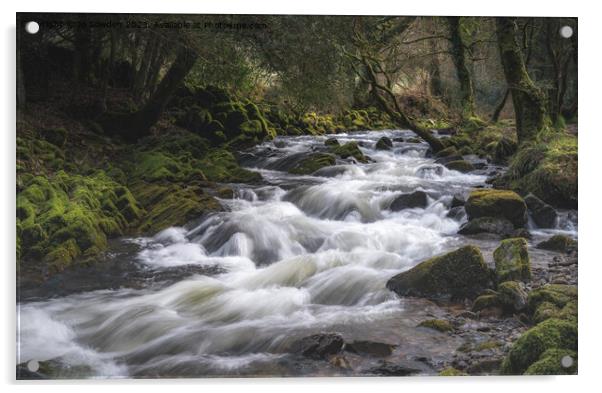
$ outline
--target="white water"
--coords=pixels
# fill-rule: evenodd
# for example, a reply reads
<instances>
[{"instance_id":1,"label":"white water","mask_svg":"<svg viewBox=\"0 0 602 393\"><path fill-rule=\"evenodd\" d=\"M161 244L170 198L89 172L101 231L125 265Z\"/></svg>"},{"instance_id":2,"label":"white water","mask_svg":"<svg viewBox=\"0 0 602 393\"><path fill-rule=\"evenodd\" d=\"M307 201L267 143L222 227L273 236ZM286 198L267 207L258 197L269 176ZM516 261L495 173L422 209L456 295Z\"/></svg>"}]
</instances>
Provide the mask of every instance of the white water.
<instances>
[{"instance_id":1,"label":"white water","mask_svg":"<svg viewBox=\"0 0 602 393\"><path fill-rule=\"evenodd\" d=\"M172 286L96 291L43 301L20 304L18 362L59 358L67 364L91 366L95 375L112 377L133 376L273 375L320 374L314 369L303 372L286 352L294 340L318 332L339 332L348 340L372 340L400 345L403 350L433 356L456 347L441 338L441 333L430 333L415 329L416 320L435 309L427 301L399 299L385 288L386 281L394 275L431 256L456 246L463 241L456 234L460 223L446 216L452 196L484 183L485 176L449 171L424 157L425 145L395 143L393 151L375 151L372 146L383 135L394 137L409 134L399 131L336 135L341 142L350 139L363 142L362 150L376 162L367 164L335 166L318 172L316 176L294 176L278 170L283 158L323 146L324 138L301 137L284 139L257 147L248 163L262 173L268 184L260 187L243 186L238 191L239 198L222 201L229 211L210 216L193 229L169 228L151 238L134 239L141 248L135 257L141 268L158 270L192 264L222 267L223 273L213 276L186 276ZM427 208L391 212L386 208L397 195L422 189L430 195Z\"/></svg>"}]
</instances>

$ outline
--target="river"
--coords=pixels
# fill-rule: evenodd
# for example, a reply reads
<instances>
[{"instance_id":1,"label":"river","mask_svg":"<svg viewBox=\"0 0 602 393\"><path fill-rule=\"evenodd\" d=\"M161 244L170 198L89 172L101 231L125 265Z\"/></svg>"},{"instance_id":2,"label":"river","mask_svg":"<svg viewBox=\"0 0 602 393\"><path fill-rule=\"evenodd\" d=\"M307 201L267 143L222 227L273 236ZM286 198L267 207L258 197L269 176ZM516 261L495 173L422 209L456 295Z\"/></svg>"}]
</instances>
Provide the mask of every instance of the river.
<instances>
[{"instance_id":1,"label":"river","mask_svg":"<svg viewBox=\"0 0 602 393\"><path fill-rule=\"evenodd\" d=\"M412 134L407 131L382 131L335 135L341 143L355 139L372 162L364 164L341 163L307 176L291 175L285 171L297 158L310 151L323 150L326 137L281 137L255 147L241 157L243 165L261 173L265 182L257 185L232 185L237 197L220 200L226 211L201 218L183 228L169 228L152 237L119 239L113 243L106 270L82 276L78 290L64 289L65 278L56 280L53 295L39 291L22 294L19 306L18 361L58 359L68 366L80 367L85 376L102 377L302 376L371 375L384 364L399 364L425 374L436 374L433 365L451 360L462 338L415 326L422 320L443 315L448 311L424 299L401 299L384 287L388 279L427 258L471 241L456 233L465 218L447 216L453 196L485 185L488 172L498 169L487 165L467 175L449 170L427 157L427 144L400 142ZM348 354L345 368L335 362L309 359L290 350L293 343L303 337L324 332L337 332L348 342L374 342L390 344L394 350L384 356ZM399 194L422 190L428 194L428 206L392 212L388 207ZM382 135L395 140L393 150L375 150L374 145ZM576 235L576 224L563 219L560 231ZM491 240L477 240L486 254L498 244ZM534 231L535 235L546 236L546 231Z\"/></svg>"}]
</instances>

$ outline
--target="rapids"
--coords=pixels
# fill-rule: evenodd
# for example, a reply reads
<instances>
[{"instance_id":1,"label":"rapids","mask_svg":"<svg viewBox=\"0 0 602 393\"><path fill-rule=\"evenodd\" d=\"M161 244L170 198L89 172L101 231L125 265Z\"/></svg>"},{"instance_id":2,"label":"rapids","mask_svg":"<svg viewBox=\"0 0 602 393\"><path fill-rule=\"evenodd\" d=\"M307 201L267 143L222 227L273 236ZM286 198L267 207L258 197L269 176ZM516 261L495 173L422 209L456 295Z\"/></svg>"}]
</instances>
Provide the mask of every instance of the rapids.
<instances>
[{"instance_id":1,"label":"rapids","mask_svg":"<svg viewBox=\"0 0 602 393\"><path fill-rule=\"evenodd\" d=\"M490 167L468 174L451 171L427 158L427 145L395 141L392 151L375 151L375 143L384 134L392 139L411 136L408 131L386 131L335 135L341 143L355 139L372 162L363 165L343 161L308 176L289 175L285 169L308 152L324 149L324 137L283 137L260 145L240 157L245 166L261 173L265 181L259 185L235 184L236 198L221 201L226 211L200 218L184 228L168 228L152 237L120 240L110 257L129 268L123 275L145 274L135 285L104 283L100 275L93 286L69 293L38 295L22 299L18 307L18 361L58 359L67 365L81 367L85 375L94 377L255 376L344 375L345 371L326 362L304 358L289 351L293 341L320 332L339 332L347 341L374 341L397 345L387 361L418 369L429 375L435 371L420 358L448 361L459 344L458 338L415 326L422 320L443 313L434 303L419 299L400 299L384 287L387 279L429 257L468 242L456 232L463 221L447 217L453 196L485 184ZM428 207L392 212L387 208L397 195L421 189L428 194ZM382 360L358 356L353 367L360 375L379 365ZM561 230L577 235L569 219Z\"/></svg>"}]
</instances>

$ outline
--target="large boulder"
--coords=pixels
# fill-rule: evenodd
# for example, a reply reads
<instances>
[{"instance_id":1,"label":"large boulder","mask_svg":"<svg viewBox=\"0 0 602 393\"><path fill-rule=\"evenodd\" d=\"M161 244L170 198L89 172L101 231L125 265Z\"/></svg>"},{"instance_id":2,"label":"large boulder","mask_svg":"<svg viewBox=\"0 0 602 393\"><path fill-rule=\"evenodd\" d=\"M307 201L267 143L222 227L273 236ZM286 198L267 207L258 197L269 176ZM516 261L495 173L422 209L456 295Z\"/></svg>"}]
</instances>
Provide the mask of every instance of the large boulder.
<instances>
[{"instance_id":1,"label":"large boulder","mask_svg":"<svg viewBox=\"0 0 602 393\"><path fill-rule=\"evenodd\" d=\"M356 161L364 163L368 162L368 158L363 154L356 141L352 141L341 145L333 145L329 146L329 152L338 156L343 159L346 159L351 157L355 159Z\"/></svg>"},{"instance_id":2,"label":"large boulder","mask_svg":"<svg viewBox=\"0 0 602 393\"><path fill-rule=\"evenodd\" d=\"M493 255L495 263L495 271L498 282L511 281L511 280L528 281L531 279L531 268L527 241L523 238L509 238L502 241L499 247L494 251Z\"/></svg>"},{"instance_id":3,"label":"large boulder","mask_svg":"<svg viewBox=\"0 0 602 393\"><path fill-rule=\"evenodd\" d=\"M427 194L423 191L413 191L415 192L400 195L391 203L390 208L393 211L399 211L404 209L413 208L425 208L427 205Z\"/></svg>"},{"instance_id":4,"label":"large boulder","mask_svg":"<svg viewBox=\"0 0 602 393\"><path fill-rule=\"evenodd\" d=\"M393 144L390 138L382 136L377 142L375 146L376 150L391 150L393 146Z\"/></svg>"},{"instance_id":5,"label":"large boulder","mask_svg":"<svg viewBox=\"0 0 602 393\"><path fill-rule=\"evenodd\" d=\"M523 199L513 191L489 189L479 189L471 192L465 206L466 211L470 220L482 217L487 217L504 218L510 221L516 228L523 227L527 221L527 208Z\"/></svg>"},{"instance_id":6,"label":"large boulder","mask_svg":"<svg viewBox=\"0 0 602 393\"><path fill-rule=\"evenodd\" d=\"M529 194L524 199L527 206L530 214L533 220L538 227L543 228L552 228L556 227L557 213L555 209L551 206L547 204L533 194Z\"/></svg>"},{"instance_id":7,"label":"large boulder","mask_svg":"<svg viewBox=\"0 0 602 393\"><path fill-rule=\"evenodd\" d=\"M490 286L491 282L490 272L485 263L482 254L477 247L469 245L443 255L437 256L420 263L411 269L395 276L387 282L387 288L402 296L409 296L433 298L473 298Z\"/></svg>"}]
</instances>

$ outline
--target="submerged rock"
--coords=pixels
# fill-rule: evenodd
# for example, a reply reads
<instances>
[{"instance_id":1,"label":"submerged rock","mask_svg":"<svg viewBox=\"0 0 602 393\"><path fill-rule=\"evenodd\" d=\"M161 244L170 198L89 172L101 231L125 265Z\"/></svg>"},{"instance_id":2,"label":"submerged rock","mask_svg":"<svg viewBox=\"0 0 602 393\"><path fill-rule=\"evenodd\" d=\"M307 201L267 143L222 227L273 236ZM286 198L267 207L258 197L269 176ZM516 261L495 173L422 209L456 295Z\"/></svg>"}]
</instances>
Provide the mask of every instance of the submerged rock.
<instances>
[{"instance_id":1,"label":"submerged rock","mask_svg":"<svg viewBox=\"0 0 602 393\"><path fill-rule=\"evenodd\" d=\"M510 281L514 280L527 281L531 280L531 271L530 260L528 252L528 244L524 238L512 238L503 240L498 248L494 251L493 255L495 263L495 271L498 282Z\"/></svg>"},{"instance_id":2,"label":"submerged rock","mask_svg":"<svg viewBox=\"0 0 602 393\"><path fill-rule=\"evenodd\" d=\"M557 212L552 206L547 204L533 194L529 194L524 199L533 220L539 228L552 228L556 227L557 217Z\"/></svg>"},{"instance_id":3,"label":"submerged rock","mask_svg":"<svg viewBox=\"0 0 602 393\"><path fill-rule=\"evenodd\" d=\"M569 253L577 249L577 242L573 239L567 236L563 235L554 235L549 239L537 244L536 248L547 250L559 252Z\"/></svg>"},{"instance_id":4,"label":"submerged rock","mask_svg":"<svg viewBox=\"0 0 602 393\"><path fill-rule=\"evenodd\" d=\"M493 233L502 236L506 236L510 234L514 231L514 226L510 221L504 218L484 217L481 217L471 220L466 223L459 229L458 234L471 235L482 233Z\"/></svg>"},{"instance_id":5,"label":"submerged rock","mask_svg":"<svg viewBox=\"0 0 602 393\"><path fill-rule=\"evenodd\" d=\"M339 141L335 138L329 138L323 143L327 146L338 146L340 145Z\"/></svg>"},{"instance_id":6,"label":"submerged rock","mask_svg":"<svg viewBox=\"0 0 602 393\"><path fill-rule=\"evenodd\" d=\"M395 346L395 345L378 342L366 341L355 341L345 345L345 350L352 353L369 355L376 357L386 357L391 355Z\"/></svg>"},{"instance_id":7,"label":"submerged rock","mask_svg":"<svg viewBox=\"0 0 602 393\"><path fill-rule=\"evenodd\" d=\"M508 220L513 224L515 228L523 227L527 223L526 205L523 199L513 191L489 189L481 189L472 191L465 205L468 216L470 220L481 217L488 217L503 218Z\"/></svg>"},{"instance_id":8,"label":"submerged rock","mask_svg":"<svg viewBox=\"0 0 602 393\"><path fill-rule=\"evenodd\" d=\"M391 150L393 146L393 144L390 138L384 136L379 139L375 145L376 150Z\"/></svg>"},{"instance_id":9,"label":"submerged rock","mask_svg":"<svg viewBox=\"0 0 602 393\"><path fill-rule=\"evenodd\" d=\"M387 282L387 288L402 296L411 296L433 298L449 297L454 298L473 298L491 285L490 273L478 248L474 246L465 246L446 254L434 257L419 264L409 270L396 275Z\"/></svg>"},{"instance_id":10,"label":"submerged rock","mask_svg":"<svg viewBox=\"0 0 602 393\"><path fill-rule=\"evenodd\" d=\"M329 166L335 165L336 159L332 154L320 153L313 153L298 162L291 168L289 170L290 173L300 175L307 175L311 174L319 169Z\"/></svg>"},{"instance_id":11,"label":"submerged rock","mask_svg":"<svg viewBox=\"0 0 602 393\"><path fill-rule=\"evenodd\" d=\"M403 194L399 196L391 203L390 208L393 211L399 211L404 209L413 208L425 208L427 205L427 194L423 191L415 191L408 194Z\"/></svg>"},{"instance_id":12,"label":"submerged rock","mask_svg":"<svg viewBox=\"0 0 602 393\"><path fill-rule=\"evenodd\" d=\"M326 359L328 356L337 354L342 351L345 344L343 337L337 333L321 333L306 337L305 337L293 343L291 348L292 352L297 353L310 358L317 359Z\"/></svg>"}]
</instances>

